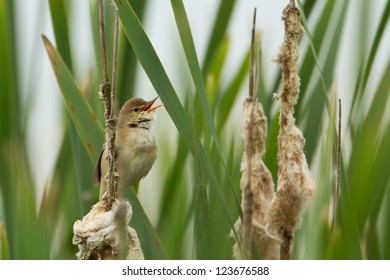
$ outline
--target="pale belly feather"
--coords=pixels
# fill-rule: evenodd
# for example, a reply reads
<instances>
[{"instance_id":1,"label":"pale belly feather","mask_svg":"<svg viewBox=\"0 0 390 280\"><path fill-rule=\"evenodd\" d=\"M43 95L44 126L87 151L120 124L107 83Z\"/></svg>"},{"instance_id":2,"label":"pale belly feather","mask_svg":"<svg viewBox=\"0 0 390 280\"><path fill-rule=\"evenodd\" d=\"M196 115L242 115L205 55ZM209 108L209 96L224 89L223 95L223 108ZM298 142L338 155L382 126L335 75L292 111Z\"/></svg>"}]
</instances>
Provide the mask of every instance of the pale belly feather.
<instances>
[{"instance_id":1,"label":"pale belly feather","mask_svg":"<svg viewBox=\"0 0 390 280\"><path fill-rule=\"evenodd\" d=\"M154 137L149 133L143 133L141 132L136 139L132 138L130 142L130 147L120 147L118 153L118 166L120 166L119 175L120 175L119 182L119 187L125 187L133 184L137 182L147 175L156 160L157 154ZM122 170L125 166L126 170Z\"/></svg>"}]
</instances>

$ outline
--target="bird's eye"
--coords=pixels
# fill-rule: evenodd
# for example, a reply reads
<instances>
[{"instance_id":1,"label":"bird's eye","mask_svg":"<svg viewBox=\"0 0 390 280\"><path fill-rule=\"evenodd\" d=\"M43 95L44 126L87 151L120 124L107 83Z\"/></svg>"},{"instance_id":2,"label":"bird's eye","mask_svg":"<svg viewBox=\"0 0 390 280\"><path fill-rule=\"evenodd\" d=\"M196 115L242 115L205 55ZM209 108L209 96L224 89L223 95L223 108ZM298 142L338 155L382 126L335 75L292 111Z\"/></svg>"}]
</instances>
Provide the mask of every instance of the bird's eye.
<instances>
[{"instance_id":1,"label":"bird's eye","mask_svg":"<svg viewBox=\"0 0 390 280\"><path fill-rule=\"evenodd\" d=\"M138 107L134 107L133 110L135 112L137 112L141 109Z\"/></svg>"}]
</instances>

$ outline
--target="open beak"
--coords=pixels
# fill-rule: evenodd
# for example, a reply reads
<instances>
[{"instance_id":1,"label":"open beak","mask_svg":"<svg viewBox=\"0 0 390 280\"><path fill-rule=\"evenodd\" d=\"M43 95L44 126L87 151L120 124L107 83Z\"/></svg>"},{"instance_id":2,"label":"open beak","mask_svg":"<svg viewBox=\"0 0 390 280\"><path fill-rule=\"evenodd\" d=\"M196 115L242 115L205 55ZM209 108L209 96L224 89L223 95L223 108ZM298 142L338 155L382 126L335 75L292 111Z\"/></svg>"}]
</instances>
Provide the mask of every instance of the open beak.
<instances>
[{"instance_id":1,"label":"open beak","mask_svg":"<svg viewBox=\"0 0 390 280\"><path fill-rule=\"evenodd\" d=\"M157 105L159 106L152 107L154 103L159 97L158 95L157 97L148 102L144 108L143 107L143 111L150 112L152 112L158 108L162 106L163 105Z\"/></svg>"}]
</instances>

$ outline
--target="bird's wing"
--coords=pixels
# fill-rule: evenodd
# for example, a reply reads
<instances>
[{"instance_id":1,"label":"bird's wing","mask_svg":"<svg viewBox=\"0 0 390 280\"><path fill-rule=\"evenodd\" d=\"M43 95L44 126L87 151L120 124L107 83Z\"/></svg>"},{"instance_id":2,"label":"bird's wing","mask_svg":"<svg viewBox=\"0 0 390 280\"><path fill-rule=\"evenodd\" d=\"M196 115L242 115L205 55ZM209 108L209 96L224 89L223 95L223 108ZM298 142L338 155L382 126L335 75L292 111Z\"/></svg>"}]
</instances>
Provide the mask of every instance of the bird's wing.
<instances>
[{"instance_id":1,"label":"bird's wing","mask_svg":"<svg viewBox=\"0 0 390 280\"><path fill-rule=\"evenodd\" d=\"M102 172L102 168L101 163L103 154L105 150L104 148L103 148L99 156L95 169L93 177L93 184L95 185L99 185L101 181Z\"/></svg>"}]
</instances>

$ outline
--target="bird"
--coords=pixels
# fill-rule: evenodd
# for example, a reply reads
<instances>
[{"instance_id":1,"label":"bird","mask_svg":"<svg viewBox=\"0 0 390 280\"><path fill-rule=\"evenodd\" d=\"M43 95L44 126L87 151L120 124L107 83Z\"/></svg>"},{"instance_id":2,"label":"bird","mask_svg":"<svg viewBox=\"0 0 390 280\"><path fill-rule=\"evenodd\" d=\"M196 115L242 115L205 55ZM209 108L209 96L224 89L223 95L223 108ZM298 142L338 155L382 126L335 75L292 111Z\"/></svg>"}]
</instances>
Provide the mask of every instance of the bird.
<instances>
[{"instance_id":1,"label":"bird","mask_svg":"<svg viewBox=\"0 0 390 280\"><path fill-rule=\"evenodd\" d=\"M151 130L155 116L155 110L163 105L152 106L159 97L159 96L149 101L136 97L129 99L122 107L119 113L119 117L117 122L116 133L115 146L117 150L117 171L119 175L118 184L118 189L121 193L126 186L130 186L138 182L149 173L157 158L157 147L156 142ZM93 180L95 185L100 185L100 200L107 190L107 182L104 178L108 168L107 150L104 145L96 165Z\"/></svg>"}]
</instances>

